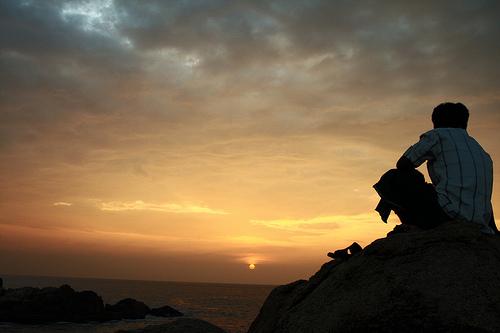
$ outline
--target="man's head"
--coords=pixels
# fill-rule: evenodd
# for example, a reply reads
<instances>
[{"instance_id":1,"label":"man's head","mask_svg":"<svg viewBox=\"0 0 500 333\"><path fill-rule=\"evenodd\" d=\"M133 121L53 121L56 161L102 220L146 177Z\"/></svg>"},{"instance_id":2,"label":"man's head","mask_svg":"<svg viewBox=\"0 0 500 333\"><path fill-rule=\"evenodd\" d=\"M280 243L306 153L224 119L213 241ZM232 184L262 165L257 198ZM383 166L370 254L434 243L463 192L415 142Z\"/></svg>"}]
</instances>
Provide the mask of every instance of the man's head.
<instances>
[{"instance_id":1,"label":"man's head","mask_svg":"<svg viewBox=\"0 0 500 333\"><path fill-rule=\"evenodd\" d=\"M432 121L434 125L434 128L443 128L447 127L456 128L462 128L466 130L469 116L469 112L467 108L464 104L460 103L456 103L446 102L447 103L442 103L435 107L432 114Z\"/></svg>"}]
</instances>

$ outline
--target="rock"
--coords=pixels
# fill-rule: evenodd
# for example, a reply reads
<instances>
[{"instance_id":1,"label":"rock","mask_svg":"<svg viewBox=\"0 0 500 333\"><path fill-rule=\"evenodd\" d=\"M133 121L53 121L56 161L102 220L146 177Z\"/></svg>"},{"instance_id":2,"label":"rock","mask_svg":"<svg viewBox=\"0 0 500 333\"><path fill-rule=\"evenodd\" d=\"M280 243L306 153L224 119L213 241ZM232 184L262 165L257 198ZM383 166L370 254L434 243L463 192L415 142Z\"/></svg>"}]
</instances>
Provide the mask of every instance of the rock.
<instances>
[{"instance_id":1,"label":"rock","mask_svg":"<svg viewBox=\"0 0 500 333\"><path fill-rule=\"evenodd\" d=\"M77 292L68 285L64 285L58 288L53 287L39 288L26 287L13 289L6 289L0 288L0 322L33 323L33 324L63 321L72 322L84 322L129 319L144 319L149 313L156 316L169 317L182 316L182 313L166 305L152 310L144 303L131 298L122 299L114 305L104 304L102 298L92 291L85 291Z\"/></svg>"},{"instance_id":2,"label":"rock","mask_svg":"<svg viewBox=\"0 0 500 333\"><path fill-rule=\"evenodd\" d=\"M0 298L0 321L5 321L21 323L43 323L59 321L81 322L102 320L104 312L104 305L101 297L91 291L76 292L69 285L64 285L58 288L50 287L41 289L28 287L13 289L5 289L3 294Z\"/></svg>"},{"instance_id":3,"label":"rock","mask_svg":"<svg viewBox=\"0 0 500 333\"><path fill-rule=\"evenodd\" d=\"M144 319L146 315L150 312L150 308L144 303L131 298L126 298L121 300L114 305L106 304L105 310L107 319L115 320L124 319Z\"/></svg>"},{"instance_id":4,"label":"rock","mask_svg":"<svg viewBox=\"0 0 500 333\"><path fill-rule=\"evenodd\" d=\"M218 327L203 320L191 318L180 318L166 324L148 326L142 329L128 330L120 330L115 333L226 333L224 330Z\"/></svg>"},{"instance_id":5,"label":"rock","mask_svg":"<svg viewBox=\"0 0 500 333\"><path fill-rule=\"evenodd\" d=\"M430 230L420 230L412 229L407 232L399 232L375 241L359 253L342 262L332 261L327 263L308 281L301 280L288 285L274 288L250 328L248 333L284 332L411 332L500 332L500 237L481 233L477 225L453 221Z\"/></svg>"},{"instance_id":6,"label":"rock","mask_svg":"<svg viewBox=\"0 0 500 333\"><path fill-rule=\"evenodd\" d=\"M160 307L151 309L150 314L154 316L163 317L172 317L183 316L183 313L182 313L175 309L167 305Z\"/></svg>"}]
</instances>

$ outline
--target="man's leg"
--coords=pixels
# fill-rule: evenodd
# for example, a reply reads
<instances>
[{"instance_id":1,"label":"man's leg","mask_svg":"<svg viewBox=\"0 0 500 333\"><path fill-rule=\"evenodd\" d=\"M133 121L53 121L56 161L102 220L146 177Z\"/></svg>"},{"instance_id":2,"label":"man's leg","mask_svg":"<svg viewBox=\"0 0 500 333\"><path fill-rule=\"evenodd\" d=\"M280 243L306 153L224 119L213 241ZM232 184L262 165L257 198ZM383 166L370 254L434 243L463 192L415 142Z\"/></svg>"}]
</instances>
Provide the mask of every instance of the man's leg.
<instances>
[{"instance_id":1,"label":"man's leg","mask_svg":"<svg viewBox=\"0 0 500 333\"><path fill-rule=\"evenodd\" d=\"M422 193L419 197L419 201L417 201L417 209L420 209L421 213L421 218L423 222L426 226L426 228L431 228L441 224L446 221L452 220L443 210L440 205L438 201L437 193L433 185L426 183L422 189Z\"/></svg>"}]
</instances>

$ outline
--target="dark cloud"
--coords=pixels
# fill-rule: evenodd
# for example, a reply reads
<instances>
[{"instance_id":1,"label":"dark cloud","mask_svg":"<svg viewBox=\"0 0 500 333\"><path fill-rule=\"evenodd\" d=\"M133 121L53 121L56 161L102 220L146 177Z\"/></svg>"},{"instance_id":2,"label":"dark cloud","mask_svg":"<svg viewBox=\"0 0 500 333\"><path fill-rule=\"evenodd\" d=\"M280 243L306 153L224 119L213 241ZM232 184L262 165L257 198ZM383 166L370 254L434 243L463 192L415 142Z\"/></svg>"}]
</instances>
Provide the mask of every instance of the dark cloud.
<instances>
[{"instance_id":1,"label":"dark cloud","mask_svg":"<svg viewBox=\"0 0 500 333\"><path fill-rule=\"evenodd\" d=\"M500 6L495 1L421 2L411 4L389 1L381 3L362 1L353 3L348 1L224 2L182 2L175 5L165 2L149 2L146 7L133 2L117 2L117 7L126 14L117 27L123 34L129 36L139 48L152 49L173 47L200 55L207 69L221 71L236 67L243 71L249 68L258 72L260 65L265 70L289 61L326 54L331 56L314 66L315 74L330 90L344 92L355 87L360 93L402 92L427 93L435 89L447 92L478 92L497 84L498 68L496 60L500 45L498 41ZM338 66L345 67L343 75L338 76Z\"/></svg>"},{"instance_id":2,"label":"dark cloud","mask_svg":"<svg viewBox=\"0 0 500 333\"><path fill-rule=\"evenodd\" d=\"M61 109L69 110L82 109L93 110L98 109L99 102L105 99L101 88L109 89L111 78L114 84L122 79L130 80L133 73L139 71L139 64L134 53L129 51L113 36L82 30L76 18L63 18L61 2L55 1L33 2L7 1L0 1L0 64L3 76L0 85L0 91L4 108L14 105L19 113L20 106L28 99L37 107L31 106L30 111L36 121L38 113L56 113Z\"/></svg>"},{"instance_id":3,"label":"dark cloud","mask_svg":"<svg viewBox=\"0 0 500 333\"><path fill-rule=\"evenodd\" d=\"M500 68L497 64L499 52L500 6L496 1L424 2L415 3L358 1L190 1L175 2L155 1L142 2L128 1L101 2L88 1L0 1L0 95L3 147L65 128L58 136L71 135L75 141L100 139L113 145L111 136L154 133L168 126L172 135L189 137L193 129L198 136L205 127L207 136L224 136L285 135L337 128L336 133L348 132L361 123L381 123L410 118L422 112L422 101L428 101L424 109L428 112L438 96L486 96L489 114L498 107L498 101L490 99L498 93ZM80 114L113 114L99 121L112 126L97 126L83 133ZM353 136L363 136L365 131L354 130Z\"/></svg>"},{"instance_id":4,"label":"dark cloud","mask_svg":"<svg viewBox=\"0 0 500 333\"><path fill-rule=\"evenodd\" d=\"M496 64L500 48L497 36L500 31L500 6L496 1L427 2L405 4L395 1L376 2L366 1L277 1L273 2L219 1L148 2L116 1L107 8L103 20L109 20L102 30L85 28L85 14L64 14L61 3L56 1L32 2L1 1L1 65L6 75L1 85L3 97L24 92L59 90L78 95L78 102L91 103L86 109L97 109L89 100L100 101L105 99L105 93L116 95L116 84L121 89L129 88L131 92L137 91L138 81L161 85L150 77L163 72L160 80L166 89L175 89L181 98L192 99L208 90L220 94L226 89L253 90L274 89L283 100L295 95L294 102L309 105L322 99L325 106L338 105L343 94L371 100L399 94L426 95L436 92L447 94L474 94L497 91L499 68ZM196 57L201 63L195 68L197 84L179 85L180 72L172 67L150 68L156 51L163 49L177 50L182 53L155 57L158 62L167 62L173 57ZM64 2L69 7L93 2ZM336 103L327 94L338 94ZM310 78L306 81L296 78L301 75Z\"/></svg>"}]
</instances>

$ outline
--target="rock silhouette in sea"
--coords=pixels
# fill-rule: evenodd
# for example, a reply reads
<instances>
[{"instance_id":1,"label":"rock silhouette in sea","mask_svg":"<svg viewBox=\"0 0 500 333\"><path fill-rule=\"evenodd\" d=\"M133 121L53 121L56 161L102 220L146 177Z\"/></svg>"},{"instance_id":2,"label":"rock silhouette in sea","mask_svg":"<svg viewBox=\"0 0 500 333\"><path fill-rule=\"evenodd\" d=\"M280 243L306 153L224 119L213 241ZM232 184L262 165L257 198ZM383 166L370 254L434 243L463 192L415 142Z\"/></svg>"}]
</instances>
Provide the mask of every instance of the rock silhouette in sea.
<instances>
[{"instance_id":1,"label":"rock silhouette in sea","mask_svg":"<svg viewBox=\"0 0 500 333\"><path fill-rule=\"evenodd\" d=\"M93 291L76 291L68 285L64 285L58 288L54 287L39 288L27 287L12 289L5 289L0 287L0 322L11 322L31 324L46 323L62 321L73 322L81 322L102 321L126 319L143 319L149 314L155 316L169 317L182 316L182 313L168 306L152 309L142 302L129 298L124 299L113 305L104 304L102 298Z\"/></svg>"},{"instance_id":2,"label":"rock silhouette in sea","mask_svg":"<svg viewBox=\"0 0 500 333\"><path fill-rule=\"evenodd\" d=\"M226 333L224 330L214 325L203 320L192 318L181 318L173 321L169 323L158 325L153 325L147 326L142 329L124 330L120 330L115 333L184 333Z\"/></svg>"},{"instance_id":3,"label":"rock silhouette in sea","mask_svg":"<svg viewBox=\"0 0 500 333\"><path fill-rule=\"evenodd\" d=\"M248 333L343 332L500 332L500 237L481 233L477 225L453 221L430 230L411 229L401 232L390 233L388 237L374 241L361 252L342 262L333 260L323 265L319 271L308 280L301 280L273 289L250 328Z\"/></svg>"},{"instance_id":4,"label":"rock silhouette in sea","mask_svg":"<svg viewBox=\"0 0 500 333\"><path fill-rule=\"evenodd\" d=\"M150 308L144 303L131 298L125 298L113 305L106 304L105 308L105 312L107 317L106 319L112 320L129 319L143 319L146 315L150 313Z\"/></svg>"},{"instance_id":5,"label":"rock silhouette in sea","mask_svg":"<svg viewBox=\"0 0 500 333\"><path fill-rule=\"evenodd\" d=\"M183 316L183 314L177 310L167 305L161 307L150 309L152 310L148 313L154 316L163 317L172 317Z\"/></svg>"},{"instance_id":6,"label":"rock silhouette in sea","mask_svg":"<svg viewBox=\"0 0 500 333\"><path fill-rule=\"evenodd\" d=\"M16 322L21 323L40 323L61 321L76 322L99 321L104 319L104 305L101 297L92 291L86 291L76 292L69 285L64 285L58 288L53 287L41 288L43 289L28 287L13 289L4 289L0 299L0 321Z\"/></svg>"}]
</instances>

